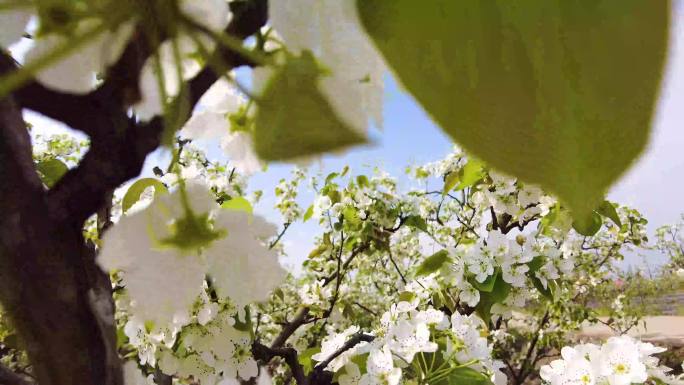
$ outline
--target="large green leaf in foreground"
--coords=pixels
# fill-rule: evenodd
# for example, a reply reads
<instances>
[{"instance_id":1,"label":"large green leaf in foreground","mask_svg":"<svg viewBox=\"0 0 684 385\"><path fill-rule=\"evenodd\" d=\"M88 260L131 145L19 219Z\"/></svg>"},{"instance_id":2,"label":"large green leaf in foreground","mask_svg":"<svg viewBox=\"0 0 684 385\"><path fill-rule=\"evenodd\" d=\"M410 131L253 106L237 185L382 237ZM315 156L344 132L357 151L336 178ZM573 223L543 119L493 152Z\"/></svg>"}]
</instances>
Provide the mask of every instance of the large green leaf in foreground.
<instances>
[{"instance_id":1,"label":"large green leaf in foreground","mask_svg":"<svg viewBox=\"0 0 684 385\"><path fill-rule=\"evenodd\" d=\"M304 51L301 57L290 57L285 65L277 69L266 86L258 102L258 110L255 122L255 149L260 158L268 161L279 160L286 160L318 154L365 142L365 138L351 128L340 119L318 87L319 78L324 75L310 52Z\"/></svg>"},{"instance_id":2,"label":"large green leaf in foreground","mask_svg":"<svg viewBox=\"0 0 684 385\"><path fill-rule=\"evenodd\" d=\"M669 1L663 0L424 0L356 0L362 23L400 81L443 129L468 150L496 168L555 192L579 215L585 215L598 206L606 190L631 164L646 144L661 77L667 45Z\"/></svg>"}]
</instances>

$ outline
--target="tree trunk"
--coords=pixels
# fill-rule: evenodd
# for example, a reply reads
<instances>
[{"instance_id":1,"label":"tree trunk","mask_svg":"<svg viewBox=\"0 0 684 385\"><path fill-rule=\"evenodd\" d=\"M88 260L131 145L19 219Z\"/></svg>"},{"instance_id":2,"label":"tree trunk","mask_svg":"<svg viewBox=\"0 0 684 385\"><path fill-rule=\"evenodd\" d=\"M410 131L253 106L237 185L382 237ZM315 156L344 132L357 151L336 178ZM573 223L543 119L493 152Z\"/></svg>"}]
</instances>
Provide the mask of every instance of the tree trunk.
<instances>
[{"instance_id":1,"label":"tree trunk","mask_svg":"<svg viewBox=\"0 0 684 385\"><path fill-rule=\"evenodd\" d=\"M31 361L36 378L41 385L120 385L122 381L121 367L117 352L113 302L109 277L96 266L94 247L83 242L82 227L88 217L105 209L116 187L140 174L146 156L158 147L164 130L163 117L157 117L147 122L140 122L129 116L130 96L137 93L139 74L143 64L155 48L148 46L144 37L136 36L128 45L118 62L110 69L105 82L88 95L72 95L51 90L32 81L13 91L13 96L0 100L0 301L13 322ZM90 136L91 146L79 164L64 175L49 191L45 191L34 167L30 137L22 117L22 106L64 123ZM242 40L257 32L267 21L267 0L231 1L234 18L224 32ZM209 65L188 82L189 105L194 106L210 86L223 75ZM238 53L224 47L217 50L208 62L221 64L225 71L253 63ZM0 51L0 76L18 70L18 64L9 56ZM97 227L104 230L109 224L104 217Z\"/></svg>"},{"instance_id":2,"label":"tree trunk","mask_svg":"<svg viewBox=\"0 0 684 385\"><path fill-rule=\"evenodd\" d=\"M8 98L0 101L0 295L4 308L12 319L32 362L35 375L41 385L64 384L121 384L120 366L117 362L111 295L107 295L108 278L101 273L94 264L93 251L86 246L80 229L49 217L45 191L33 165L30 138L20 110L13 100Z\"/></svg>"}]
</instances>

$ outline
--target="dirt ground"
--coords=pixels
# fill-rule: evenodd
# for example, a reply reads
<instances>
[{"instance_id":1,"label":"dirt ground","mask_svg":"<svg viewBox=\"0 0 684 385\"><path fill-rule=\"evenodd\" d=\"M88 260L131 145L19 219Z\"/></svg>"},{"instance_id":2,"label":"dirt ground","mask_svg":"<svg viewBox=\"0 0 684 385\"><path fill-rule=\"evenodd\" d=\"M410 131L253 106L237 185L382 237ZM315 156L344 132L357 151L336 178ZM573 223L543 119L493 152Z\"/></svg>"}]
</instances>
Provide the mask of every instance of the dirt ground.
<instances>
[{"instance_id":1,"label":"dirt ground","mask_svg":"<svg viewBox=\"0 0 684 385\"><path fill-rule=\"evenodd\" d=\"M681 348L684 347L684 316L653 316L644 318L645 324L641 323L637 327L630 330L629 335L644 341L664 346ZM610 328L604 325L599 324L584 327L578 336L582 339L604 339L614 334Z\"/></svg>"}]
</instances>

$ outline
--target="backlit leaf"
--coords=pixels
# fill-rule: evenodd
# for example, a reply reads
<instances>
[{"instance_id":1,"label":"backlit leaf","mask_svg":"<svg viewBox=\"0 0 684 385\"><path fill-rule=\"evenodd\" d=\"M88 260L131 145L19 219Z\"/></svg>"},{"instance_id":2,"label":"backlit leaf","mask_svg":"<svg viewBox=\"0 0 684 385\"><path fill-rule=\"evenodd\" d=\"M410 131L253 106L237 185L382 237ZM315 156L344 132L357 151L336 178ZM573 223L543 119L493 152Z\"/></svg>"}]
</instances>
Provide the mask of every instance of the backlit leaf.
<instances>
[{"instance_id":1,"label":"backlit leaf","mask_svg":"<svg viewBox=\"0 0 684 385\"><path fill-rule=\"evenodd\" d=\"M598 0L592 1L534 0L522 2L506 0L476 1L430 0L356 0L363 25L400 81L440 126L468 151L495 168L555 193L580 217L596 208L608 187L622 174L642 151L647 141L661 78L668 41L669 0Z\"/></svg>"}]
</instances>

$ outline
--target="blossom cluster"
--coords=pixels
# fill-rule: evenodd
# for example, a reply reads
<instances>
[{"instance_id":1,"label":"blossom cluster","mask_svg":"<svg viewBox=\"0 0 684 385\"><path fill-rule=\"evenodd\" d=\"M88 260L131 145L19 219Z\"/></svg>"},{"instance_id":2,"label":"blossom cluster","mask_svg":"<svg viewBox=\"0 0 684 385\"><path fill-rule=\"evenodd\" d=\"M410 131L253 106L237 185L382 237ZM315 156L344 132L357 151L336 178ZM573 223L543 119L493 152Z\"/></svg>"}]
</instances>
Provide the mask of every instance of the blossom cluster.
<instances>
[{"instance_id":1,"label":"blossom cluster","mask_svg":"<svg viewBox=\"0 0 684 385\"><path fill-rule=\"evenodd\" d=\"M483 335L487 325L476 315L462 315L454 312L450 317L442 311L429 307L424 310L418 310L419 301L417 296L413 301L401 301L392 305L390 309L382 315L380 326L372 330L370 342L361 342L346 350L328 363L326 369L338 373L340 385L358 385L383 384L396 385L414 376L428 383L432 381L437 382L464 368L468 368L499 385L506 384L506 375L500 371L504 364L492 358L492 347ZM339 333L335 333L323 339L320 352L311 357L317 361L325 361L359 333L359 326L352 326Z\"/></svg>"},{"instance_id":2,"label":"blossom cluster","mask_svg":"<svg viewBox=\"0 0 684 385\"><path fill-rule=\"evenodd\" d=\"M659 359L652 355L666 351L666 349L636 340L630 336L625 335L617 337L611 337L601 346L589 343L577 345L572 347L564 347L561 351L562 358L541 367L540 374L541 378L550 385L573 384L592 385L596 384L625 385L639 383L644 383L649 379L656 379L658 383L673 384L684 384L684 379L681 375L677 377L667 374L673 369L663 366L659 366Z\"/></svg>"},{"instance_id":3,"label":"blossom cluster","mask_svg":"<svg viewBox=\"0 0 684 385\"><path fill-rule=\"evenodd\" d=\"M116 296L119 316L125 324L123 331L130 345L136 349L141 363L159 367L165 374L205 379L203 384L214 384L222 378L251 378L257 375L256 364L250 354L251 336L246 327L250 320L247 310L250 303L265 300L285 276L274 251L269 250L263 243L275 234L275 229L259 216L251 216L245 212L222 209L215 203L215 195L196 185L181 185L175 192L156 198L148 207L122 217L103 239L103 246L97 262L107 271L113 271L123 292Z\"/></svg>"}]
</instances>

